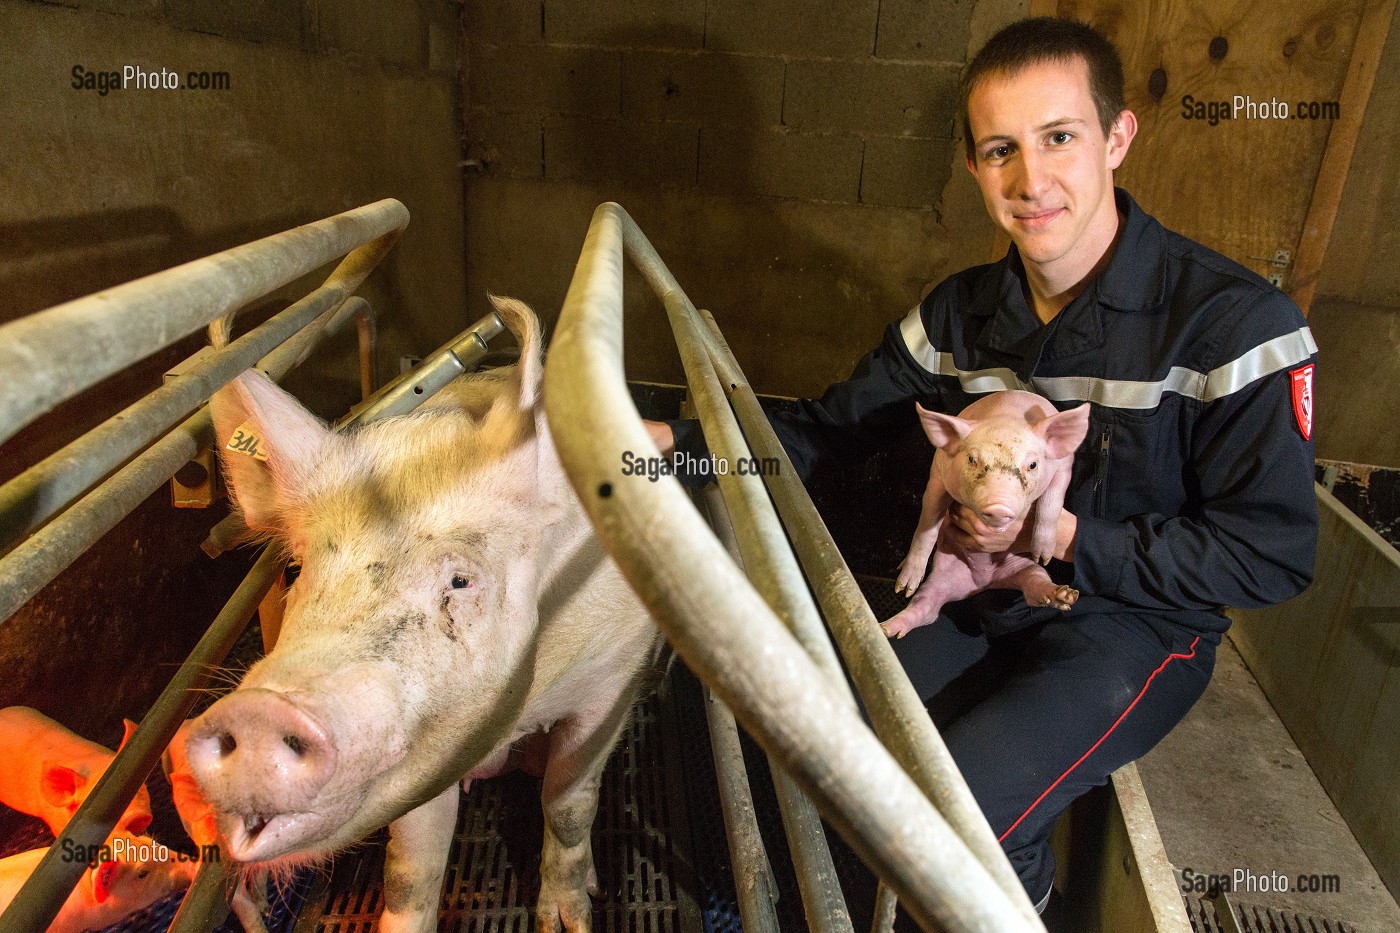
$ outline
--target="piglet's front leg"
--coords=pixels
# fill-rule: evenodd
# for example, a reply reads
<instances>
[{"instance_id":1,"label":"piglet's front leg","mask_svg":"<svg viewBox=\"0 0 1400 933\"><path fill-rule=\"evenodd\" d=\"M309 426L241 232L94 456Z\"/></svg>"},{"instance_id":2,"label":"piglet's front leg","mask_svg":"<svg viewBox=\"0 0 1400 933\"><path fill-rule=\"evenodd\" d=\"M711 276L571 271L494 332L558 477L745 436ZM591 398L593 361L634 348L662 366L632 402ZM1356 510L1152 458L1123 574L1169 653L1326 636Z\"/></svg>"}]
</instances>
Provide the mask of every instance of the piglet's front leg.
<instances>
[{"instance_id":1,"label":"piglet's front leg","mask_svg":"<svg viewBox=\"0 0 1400 933\"><path fill-rule=\"evenodd\" d=\"M919 522L906 557L900 565L895 587L895 592L907 596L913 596L925 578L929 560L935 549L943 521L953 500L948 493L940 472L940 459L936 456L930 471L929 481L923 496Z\"/></svg>"},{"instance_id":2,"label":"piglet's front leg","mask_svg":"<svg viewBox=\"0 0 1400 933\"><path fill-rule=\"evenodd\" d=\"M1049 481L1045 490L1035 504L1031 557L1038 564L1047 565L1056 552L1059 521L1071 476L1071 463L1067 460L1060 462L1056 471Z\"/></svg>"},{"instance_id":3,"label":"piglet's front leg","mask_svg":"<svg viewBox=\"0 0 1400 933\"><path fill-rule=\"evenodd\" d=\"M385 855L384 882L385 907L378 926L381 933L430 933L437 929L441 891L452 838L456 823L459 798L459 786L455 781L440 795L390 824L390 836Z\"/></svg>"}]
</instances>

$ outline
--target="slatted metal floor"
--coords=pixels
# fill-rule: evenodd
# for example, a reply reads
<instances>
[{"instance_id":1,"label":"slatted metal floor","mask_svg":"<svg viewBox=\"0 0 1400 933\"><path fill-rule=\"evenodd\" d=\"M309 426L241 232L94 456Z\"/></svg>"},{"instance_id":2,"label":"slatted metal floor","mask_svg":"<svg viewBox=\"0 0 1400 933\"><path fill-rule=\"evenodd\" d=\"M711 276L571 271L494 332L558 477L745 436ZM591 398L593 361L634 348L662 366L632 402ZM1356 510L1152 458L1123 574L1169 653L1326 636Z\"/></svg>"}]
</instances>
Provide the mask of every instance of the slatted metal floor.
<instances>
[{"instance_id":1,"label":"slatted metal floor","mask_svg":"<svg viewBox=\"0 0 1400 933\"><path fill-rule=\"evenodd\" d=\"M1194 933L1358 933L1357 928L1344 921L1305 915L1255 904L1248 904L1220 899L1195 898L1189 896L1184 899ZM1233 907L1233 918L1229 916Z\"/></svg>"},{"instance_id":2,"label":"slatted metal floor","mask_svg":"<svg viewBox=\"0 0 1400 933\"><path fill-rule=\"evenodd\" d=\"M671 692L665 689L638 707L604 775L593 839L600 894L594 901L593 929L599 933L699 933L704 927L696 894L698 885L682 769L666 767L666 762L679 760L679 738ZM439 930L455 933L524 933L533 928L532 916L539 888L538 864L543 828L538 779L516 774L473 783L461 804L440 905ZM313 887L296 928L299 933L370 933L382 906L383 833L357 852L338 858L330 874Z\"/></svg>"}]
</instances>

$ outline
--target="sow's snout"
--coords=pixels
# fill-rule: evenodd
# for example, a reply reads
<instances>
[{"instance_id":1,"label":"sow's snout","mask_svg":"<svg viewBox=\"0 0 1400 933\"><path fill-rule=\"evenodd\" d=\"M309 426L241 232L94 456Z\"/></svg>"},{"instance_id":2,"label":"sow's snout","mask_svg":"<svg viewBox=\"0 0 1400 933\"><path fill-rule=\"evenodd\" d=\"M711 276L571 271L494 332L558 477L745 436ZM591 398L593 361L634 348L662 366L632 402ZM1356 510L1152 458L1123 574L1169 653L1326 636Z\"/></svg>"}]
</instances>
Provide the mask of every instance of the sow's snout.
<instances>
[{"instance_id":1,"label":"sow's snout","mask_svg":"<svg viewBox=\"0 0 1400 933\"><path fill-rule=\"evenodd\" d=\"M312 716L282 694L266 689L240 689L219 700L192 724L186 748L189 764L202 792L216 809L233 858L240 861L253 861L277 854L294 844L304 824L311 821L310 807L335 772L337 753L325 728Z\"/></svg>"}]
</instances>

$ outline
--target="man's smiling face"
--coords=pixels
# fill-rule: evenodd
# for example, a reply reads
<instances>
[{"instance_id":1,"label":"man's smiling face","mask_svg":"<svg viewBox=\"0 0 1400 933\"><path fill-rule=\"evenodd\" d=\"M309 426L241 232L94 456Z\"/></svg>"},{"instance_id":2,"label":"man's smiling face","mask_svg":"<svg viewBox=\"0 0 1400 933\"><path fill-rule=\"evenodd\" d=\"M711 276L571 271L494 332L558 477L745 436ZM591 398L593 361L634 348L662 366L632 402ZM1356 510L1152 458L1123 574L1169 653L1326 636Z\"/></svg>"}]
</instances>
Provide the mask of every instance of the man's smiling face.
<instances>
[{"instance_id":1,"label":"man's smiling face","mask_svg":"<svg viewBox=\"0 0 1400 933\"><path fill-rule=\"evenodd\" d=\"M1030 65L1012 75L994 75L980 82L968 97L968 117L976 154L967 164L977 180L990 216L1017 246L1024 262L1050 276L1074 281L1087 274L1112 243L1117 226L1112 173L1124 159L1135 128L1135 120L1127 110L1105 137L1090 91L1087 65L1081 58L1066 62L1050 61Z\"/></svg>"}]
</instances>

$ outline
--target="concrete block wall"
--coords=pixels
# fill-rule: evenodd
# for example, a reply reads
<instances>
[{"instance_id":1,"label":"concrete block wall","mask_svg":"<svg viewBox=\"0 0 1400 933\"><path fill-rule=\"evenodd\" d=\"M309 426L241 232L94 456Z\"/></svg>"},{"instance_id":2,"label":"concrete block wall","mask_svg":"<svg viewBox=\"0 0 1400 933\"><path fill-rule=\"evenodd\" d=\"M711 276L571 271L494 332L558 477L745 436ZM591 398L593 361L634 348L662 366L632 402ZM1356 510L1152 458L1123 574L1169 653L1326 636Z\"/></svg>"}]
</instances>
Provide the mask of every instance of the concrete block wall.
<instances>
[{"instance_id":1,"label":"concrete block wall","mask_svg":"<svg viewBox=\"0 0 1400 933\"><path fill-rule=\"evenodd\" d=\"M26 247L0 251L0 284L6 295L1 321L389 195L404 200L413 216L410 229L368 289L384 315L385 377L397 371L397 355L426 352L458 330L464 316L459 116L460 7L449 0L271 0L234 4L202 0L67 0L62 4L0 0L0 32L7 52L0 61L9 130L0 141L13 187L0 204L0 228ZM118 71L129 64L147 70L223 72L230 87L205 91L98 91L73 88L71 70Z\"/></svg>"},{"instance_id":2,"label":"concrete block wall","mask_svg":"<svg viewBox=\"0 0 1400 933\"><path fill-rule=\"evenodd\" d=\"M537 0L527 3L470 3L466 22L471 54L468 84L469 156L489 170L514 177L650 183L672 187L842 203L932 209L949 174L957 74L966 55L972 4L952 0L924 4L806 0L698 0L636 4Z\"/></svg>"},{"instance_id":3,"label":"concrete block wall","mask_svg":"<svg viewBox=\"0 0 1400 933\"><path fill-rule=\"evenodd\" d=\"M0 135L0 322L385 197L402 199L413 215L408 229L362 291L381 314L381 377L394 373L399 355L427 353L484 311L484 300L466 303L457 98L461 8L445 0L253 0L69 0L47 3L0 0L0 100L7 125ZM228 509L174 510L162 488L10 620L0 620L0 706L26 702L91 736L112 734L122 715L140 716L238 581L240 553L209 561L197 545ZM205 341L195 334L54 411L0 447L2 482L158 386L165 370ZM339 414L358 396L353 328L315 354L287 383L324 416ZM227 91L109 91L72 88L73 66L102 71L122 68L225 71L231 80ZM285 294L257 303L249 317L285 307Z\"/></svg>"},{"instance_id":4,"label":"concrete block wall","mask_svg":"<svg viewBox=\"0 0 1400 933\"><path fill-rule=\"evenodd\" d=\"M464 13L468 290L516 293L536 306L548 325L558 313L593 206L616 199L636 217L693 301L715 313L756 387L778 395L812 395L845 375L885 328L945 275L991 257L991 229L962 161L954 110L957 77L970 52L994 30L1026 13L1019 0L854 0L843 4L820 0L498 0L467 0ZM627 365L631 377L678 383L682 375L660 314L640 287L629 283Z\"/></svg>"}]
</instances>

